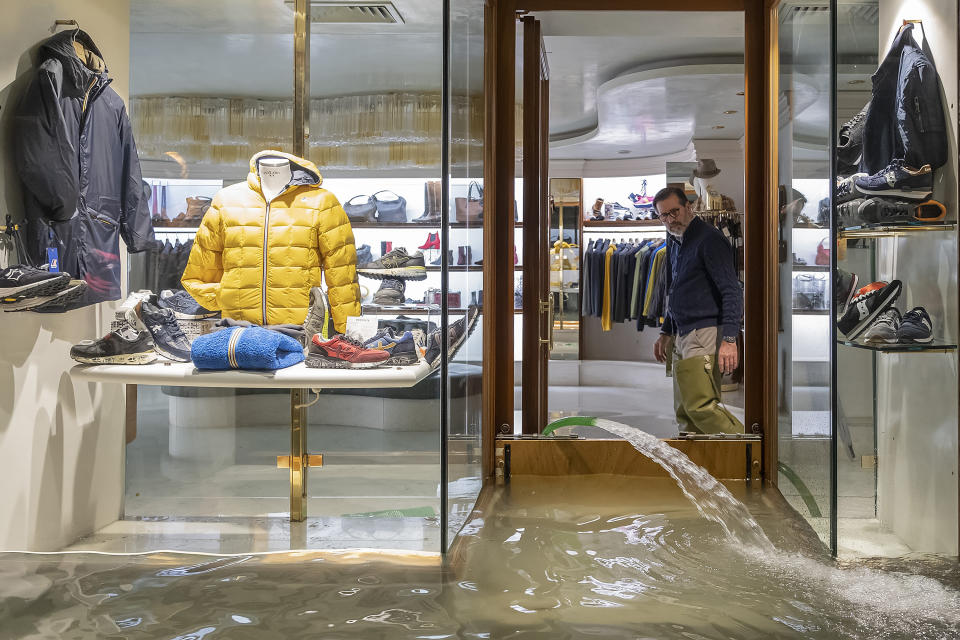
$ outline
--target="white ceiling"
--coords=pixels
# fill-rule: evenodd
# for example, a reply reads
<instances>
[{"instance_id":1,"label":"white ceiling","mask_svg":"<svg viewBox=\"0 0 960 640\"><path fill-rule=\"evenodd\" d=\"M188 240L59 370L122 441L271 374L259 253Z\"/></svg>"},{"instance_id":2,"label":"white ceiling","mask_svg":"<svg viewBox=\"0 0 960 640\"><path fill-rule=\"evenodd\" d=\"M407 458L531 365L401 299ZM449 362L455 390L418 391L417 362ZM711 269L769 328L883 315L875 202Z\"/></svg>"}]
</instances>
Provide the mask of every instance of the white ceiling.
<instances>
[{"instance_id":1,"label":"white ceiling","mask_svg":"<svg viewBox=\"0 0 960 640\"><path fill-rule=\"evenodd\" d=\"M725 12L677 13L663 12L540 12L551 73L551 157L573 159L599 159L661 156L687 149L692 138L737 139L743 136L742 59L744 31L742 13ZM289 98L292 93L293 11L279 0L131 0L131 95L185 95ZM315 96L411 91L439 91L441 87L441 0L393 0L405 22L401 25L313 25L311 44L311 93ZM826 115L825 30L822 15L805 16L804 27L789 33L799 44L794 69L798 75L795 100L796 136L811 139L822 137ZM482 3L471 3L473 13L453 15L453 90L482 88L482 16L476 12ZM846 46L876 57L876 28L867 24ZM875 62L852 67L850 80L867 78L876 66ZM840 87L861 91L866 87L844 84Z\"/></svg>"}]
</instances>

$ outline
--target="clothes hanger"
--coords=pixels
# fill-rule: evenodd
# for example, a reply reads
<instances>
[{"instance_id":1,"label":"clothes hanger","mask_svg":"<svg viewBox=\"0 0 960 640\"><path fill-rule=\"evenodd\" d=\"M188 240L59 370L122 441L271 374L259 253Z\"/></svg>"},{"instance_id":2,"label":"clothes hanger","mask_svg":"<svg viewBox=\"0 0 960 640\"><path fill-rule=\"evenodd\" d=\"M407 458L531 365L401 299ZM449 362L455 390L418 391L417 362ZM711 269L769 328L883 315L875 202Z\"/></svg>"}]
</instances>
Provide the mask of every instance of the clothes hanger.
<instances>
[{"instance_id":1,"label":"clothes hanger","mask_svg":"<svg viewBox=\"0 0 960 640\"><path fill-rule=\"evenodd\" d=\"M71 36L72 39L75 39L78 34L80 30L80 26L78 21L73 19L69 19L65 20L59 19L55 20L53 28L52 27L51 32L56 32L57 26L73 26L73 32Z\"/></svg>"}]
</instances>

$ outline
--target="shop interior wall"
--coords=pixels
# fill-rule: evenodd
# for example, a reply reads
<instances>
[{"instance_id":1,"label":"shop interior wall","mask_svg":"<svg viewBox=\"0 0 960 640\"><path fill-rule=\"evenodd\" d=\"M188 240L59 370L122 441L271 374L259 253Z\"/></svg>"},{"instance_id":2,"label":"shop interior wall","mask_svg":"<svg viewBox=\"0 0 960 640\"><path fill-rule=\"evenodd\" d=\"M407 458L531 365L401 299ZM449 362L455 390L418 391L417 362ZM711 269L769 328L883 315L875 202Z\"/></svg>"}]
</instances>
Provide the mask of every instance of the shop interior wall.
<instances>
[{"instance_id":1,"label":"shop interior wall","mask_svg":"<svg viewBox=\"0 0 960 640\"><path fill-rule=\"evenodd\" d=\"M878 365L878 518L916 551L933 551L953 555L958 553L958 428L957 355L953 353L881 358ZM880 5L880 55L882 59L904 19L921 19L946 97L949 147L948 164L940 171L935 190L955 219L957 212L957 189L958 7L955 0L881 0ZM934 319L935 331L957 340L958 281L957 276L957 235L934 242L918 237L901 240L895 255L888 240L887 251L878 255L881 274L892 273L903 280L909 297L899 305L905 311L916 305L926 306Z\"/></svg>"},{"instance_id":2,"label":"shop interior wall","mask_svg":"<svg viewBox=\"0 0 960 640\"><path fill-rule=\"evenodd\" d=\"M121 510L123 493L124 393L122 386L72 382L68 372L74 362L67 356L72 343L101 335L114 311L108 303L60 314L4 313L0 322L0 428L0 549L57 550L83 535L116 520ZM0 174L0 198L5 212L17 216L23 211L10 138L16 104L28 81L37 44L50 36L56 19L74 19L89 33L106 58L113 88L127 100L129 71L129 0L35 0L5 3L0 36L0 140L3 170ZM7 243L0 245L0 266L6 266L16 259Z\"/></svg>"}]
</instances>

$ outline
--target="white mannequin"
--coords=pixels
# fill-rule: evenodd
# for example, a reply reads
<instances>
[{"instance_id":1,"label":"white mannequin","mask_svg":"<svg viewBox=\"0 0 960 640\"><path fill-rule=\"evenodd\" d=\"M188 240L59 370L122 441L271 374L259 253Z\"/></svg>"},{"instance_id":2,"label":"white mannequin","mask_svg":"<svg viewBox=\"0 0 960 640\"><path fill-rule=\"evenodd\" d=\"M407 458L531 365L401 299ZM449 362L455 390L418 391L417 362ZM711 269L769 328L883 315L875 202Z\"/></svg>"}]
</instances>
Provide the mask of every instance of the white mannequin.
<instances>
[{"instance_id":1,"label":"white mannequin","mask_svg":"<svg viewBox=\"0 0 960 640\"><path fill-rule=\"evenodd\" d=\"M258 164L258 168L262 192L264 197L267 202L271 201L281 193L285 189L292 179L292 171L289 160L281 158L262 158Z\"/></svg>"}]
</instances>

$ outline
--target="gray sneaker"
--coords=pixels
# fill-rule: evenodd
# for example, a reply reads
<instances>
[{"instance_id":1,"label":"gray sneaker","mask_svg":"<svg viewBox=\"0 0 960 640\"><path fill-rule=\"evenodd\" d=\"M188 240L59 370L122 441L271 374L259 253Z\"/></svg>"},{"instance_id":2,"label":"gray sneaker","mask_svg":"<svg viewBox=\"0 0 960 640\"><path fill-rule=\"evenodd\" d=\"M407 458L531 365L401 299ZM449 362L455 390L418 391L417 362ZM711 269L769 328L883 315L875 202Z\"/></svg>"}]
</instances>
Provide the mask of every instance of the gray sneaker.
<instances>
[{"instance_id":1,"label":"gray sneaker","mask_svg":"<svg viewBox=\"0 0 960 640\"><path fill-rule=\"evenodd\" d=\"M374 294L372 299L374 304L385 305L402 305L405 299L405 285L404 281L396 278L384 278L380 287Z\"/></svg>"},{"instance_id":2,"label":"gray sneaker","mask_svg":"<svg viewBox=\"0 0 960 640\"><path fill-rule=\"evenodd\" d=\"M331 316L330 305L326 294L321 287L312 287L309 292L310 306L303 326L304 330L304 344L307 346L314 335L319 334L323 340L327 340L331 334Z\"/></svg>"},{"instance_id":3,"label":"gray sneaker","mask_svg":"<svg viewBox=\"0 0 960 640\"><path fill-rule=\"evenodd\" d=\"M362 275L376 279L390 278L417 280L424 280L427 276L423 253L419 251L412 255L408 254L405 248L400 247L389 252L376 261L358 267L357 272Z\"/></svg>"},{"instance_id":4,"label":"gray sneaker","mask_svg":"<svg viewBox=\"0 0 960 640\"><path fill-rule=\"evenodd\" d=\"M867 330L864 335L865 342L897 344L902 318L900 312L893 306L879 315L873 324Z\"/></svg>"}]
</instances>

